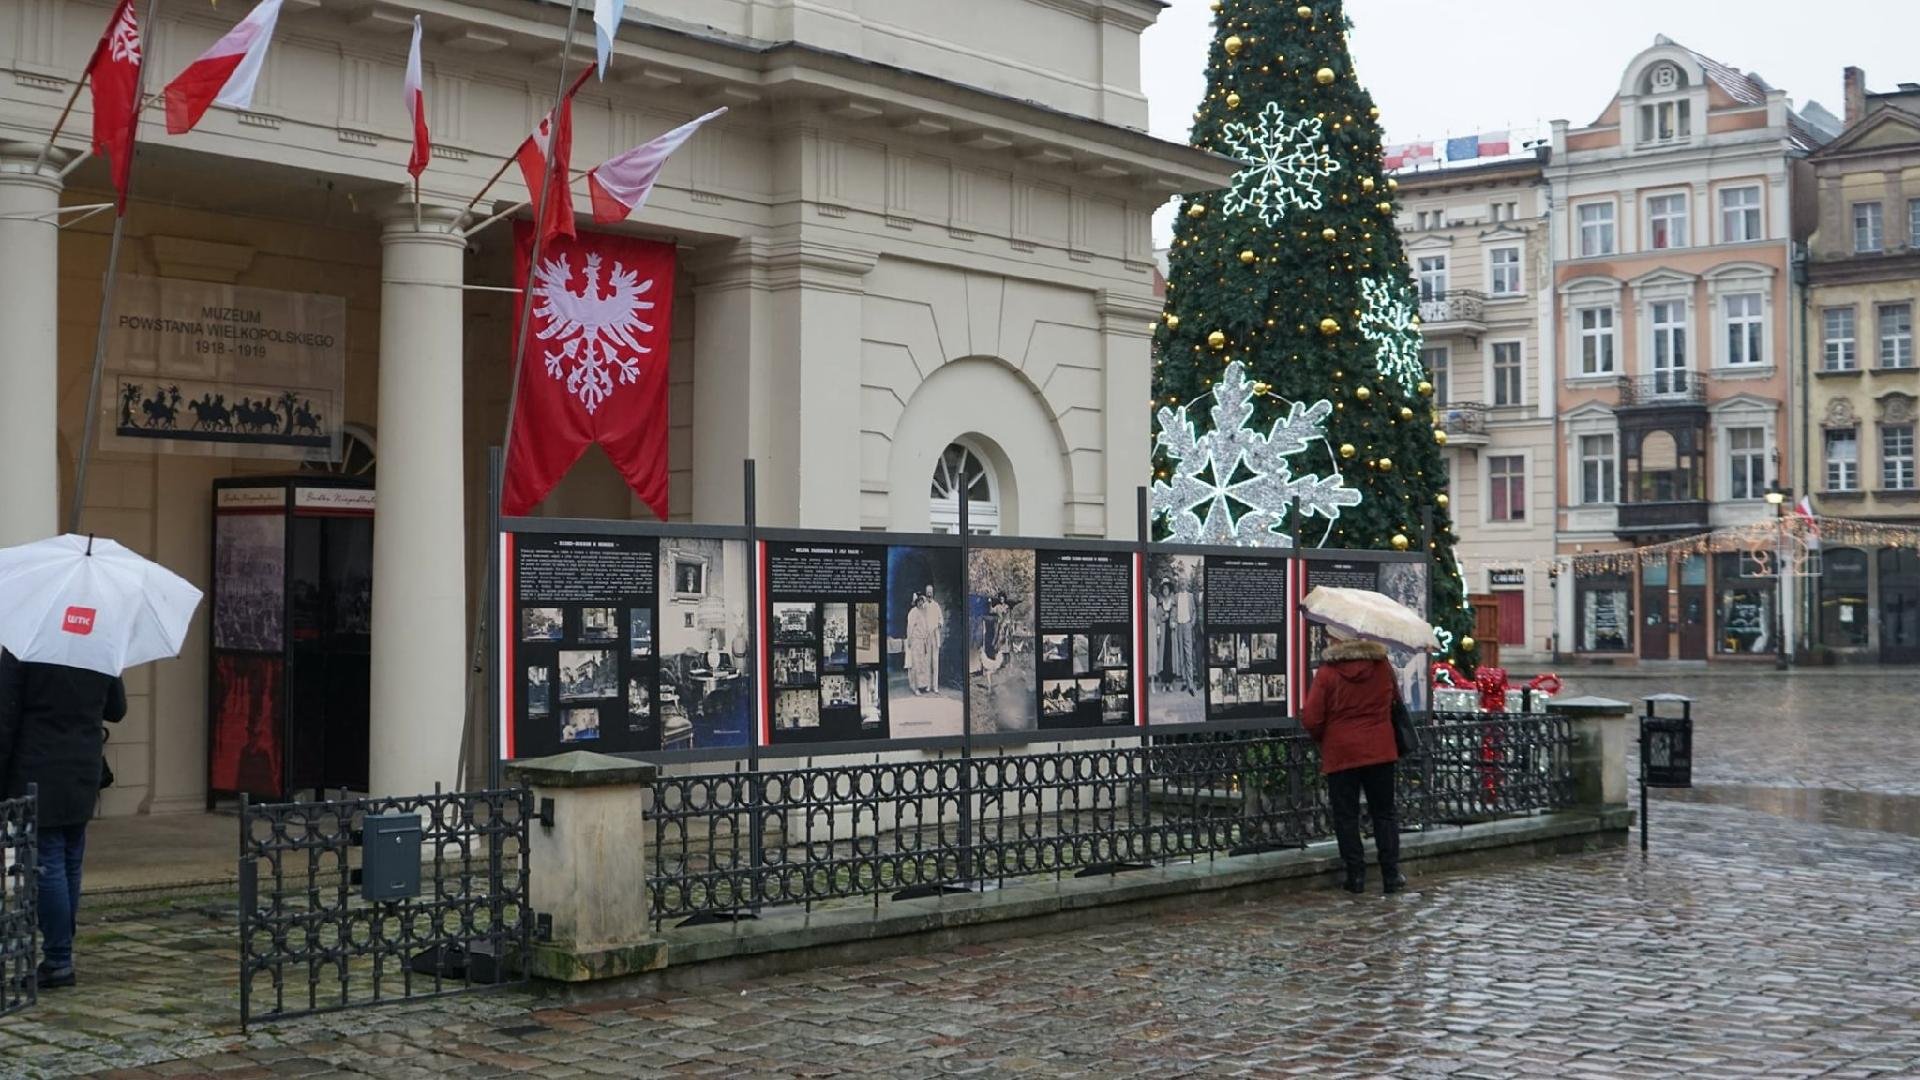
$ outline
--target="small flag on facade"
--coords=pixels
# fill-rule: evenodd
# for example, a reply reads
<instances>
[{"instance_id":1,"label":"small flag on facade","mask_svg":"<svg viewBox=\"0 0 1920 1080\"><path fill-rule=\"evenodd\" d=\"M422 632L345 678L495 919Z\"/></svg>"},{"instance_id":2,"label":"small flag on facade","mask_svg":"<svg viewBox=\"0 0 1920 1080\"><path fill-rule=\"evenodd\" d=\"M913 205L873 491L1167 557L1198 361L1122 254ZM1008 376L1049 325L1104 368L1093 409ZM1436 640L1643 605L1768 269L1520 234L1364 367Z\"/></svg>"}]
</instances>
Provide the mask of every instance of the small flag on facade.
<instances>
[{"instance_id":1,"label":"small flag on facade","mask_svg":"<svg viewBox=\"0 0 1920 1080\"><path fill-rule=\"evenodd\" d=\"M176 135L190 132L213 103L236 109L248 110L283 0L263 0L245 18L179 74L164 90L168 132Z\"/></svg>"},{"instance_id":2,"label":"small flag on facade","mask_svg":"<svg viewBox=\"0 0 1920 1080\"><path fill-rule=\"evenodd\" d=\"M1510 132L1505 130L1490 132L1483 132L1477 136L1477 152L1479 157L1491 157L1504 156L1511 152Z\"/></svg>"},{"instance_id":3,"label":"small flag on facade","mask_svg":"<svg viewBox=\"0 0 1920 1080\"><path fill-rule=\"evenodd\" d=\"M611 47L624 14L625 0L594 0L594 11L593 20L595 28L597 59L597 68L603 80L609 64Z\"/></svg>"},{"instance_id":4,"label":"small flag on facade","mask_svg":"<svg viewBox=\"0 0 1920 1080\"><path fill-rule=\"evenodd\" d=\"M412 38L403 85L405 106L411 120L412 145L407 171L417 180L428 163L431 146L424 99L421 53L422 29L421 16L415 15Z\"/></svg>"},{"instance_id":5,"label":"small flag on facade","mask_svg":"<svg viewBox=\"0 0 1920 1080\"><path fill-rule=\"evenodd\" d=\"M93 152L108 159L117 196L117 212L124 213L137 123L142 44L133 0L120 1L89 62L85 75L91 82L93 110Z\"/></svg>"},{"instance_id":6,"label":"small flag on facade","mask_svg":"<svg viewBox=\"0 0 1920 1080\"><path fill-rule=\"evenodd\" d=\"M1479 139L1477 135L1448 138L1446 145L1446 160L1450 162L1473 159L1480 156Z\"/></svg>"},{"instance_id":7,"label":"small flag on facade","mask_svg":"<svg viewBox=\"0 0 1920 1080\"><path fill-rule=\"evenodd\" d=\"M1390 171L1415 165L1424 160L1432 160L1435 155L1435 144L1431 142L1399 144L1386 147L1383 153L1383 167Z\"/></svg>"},{"instance_id":8,"label":"small flag on facade","mask_svg":"<svg viewBox=\"0 0 1920 1080\"><path fill-rule=\"evenodd\" d=\"M541 215L540 232L543 243L556 235L575 236L574 217L569 175L572 131L571 100L595 69L589 66L562 96L556 108L538 123L516 153L530 199ZM547 182L547 195L542 208L541 195L543 177Z\"/></svg>"},{"instance_id":9,"label":"small flag on facade","mask_svg":"<svg viewBox=\"0 0 1920 1080\"><path fill-rule=\"evenodd\" d=\"M723 106L610 159L588 173L588 183L595 223L607 224L623 220L645 203L667 160L702 125L728 111Z\"/></svg>"}]
</instances>

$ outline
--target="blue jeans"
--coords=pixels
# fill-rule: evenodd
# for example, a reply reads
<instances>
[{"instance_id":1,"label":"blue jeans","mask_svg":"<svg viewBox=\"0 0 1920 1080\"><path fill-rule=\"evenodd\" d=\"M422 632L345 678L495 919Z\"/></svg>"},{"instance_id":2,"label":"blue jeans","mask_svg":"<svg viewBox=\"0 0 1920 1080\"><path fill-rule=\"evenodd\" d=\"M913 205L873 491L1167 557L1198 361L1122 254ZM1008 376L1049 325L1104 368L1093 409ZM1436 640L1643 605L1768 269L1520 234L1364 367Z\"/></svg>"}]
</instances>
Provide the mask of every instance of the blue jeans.
<instances>
[{"instance_id":1,"label":"blue jeans","mask_svg":"<svg viewBox=\"0 0 1920 1080\"><path fill-rule=\"evenodd\" d=\"M38 835L39 881L38 888L39 923L43 938L43 967L56 971L71 968L78 905L81 893L81 872L85 846L86 825L40 828Z\"/></svg>"}]
</instances>

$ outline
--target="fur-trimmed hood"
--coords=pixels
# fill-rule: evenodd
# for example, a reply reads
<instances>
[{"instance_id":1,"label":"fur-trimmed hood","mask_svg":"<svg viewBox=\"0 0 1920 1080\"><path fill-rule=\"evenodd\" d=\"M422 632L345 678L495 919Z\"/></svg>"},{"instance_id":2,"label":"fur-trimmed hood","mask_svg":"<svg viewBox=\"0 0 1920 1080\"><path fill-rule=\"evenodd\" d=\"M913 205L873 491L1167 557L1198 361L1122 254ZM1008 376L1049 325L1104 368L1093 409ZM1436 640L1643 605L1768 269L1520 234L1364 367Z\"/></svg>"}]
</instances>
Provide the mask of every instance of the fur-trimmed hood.
<instances>
[{"instance_id":1,"label":"fur-trimmed hood","mask_svg":"<svg viewBox=\"0 0 1920 1080\"><path fill-rule=\"evenodd\" d=\"M1334 642L1328 645L1323 652L1323 661L1327 663L1335 663L1352 660L1388 660L1388 650L1384 644L1369 640L1349 640Z\"/></svg>"}]
</instances>

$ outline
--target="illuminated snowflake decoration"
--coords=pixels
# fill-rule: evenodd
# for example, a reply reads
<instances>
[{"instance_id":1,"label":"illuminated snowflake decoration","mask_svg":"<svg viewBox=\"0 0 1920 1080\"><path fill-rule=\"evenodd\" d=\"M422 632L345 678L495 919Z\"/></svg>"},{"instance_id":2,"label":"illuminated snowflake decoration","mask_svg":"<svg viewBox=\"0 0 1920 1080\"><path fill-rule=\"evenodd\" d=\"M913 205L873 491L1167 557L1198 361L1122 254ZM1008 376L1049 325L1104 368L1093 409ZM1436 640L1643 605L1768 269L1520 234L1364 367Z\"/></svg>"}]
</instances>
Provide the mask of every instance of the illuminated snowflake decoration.
<instances>
[{"instance_id":1,"label":"illuminated snowflake decoration","mask_svg":"<svg viewBox=\"0 0 1920 1080\"><path fill-rule=\"evenodd\" d=\"M1187 406L1159 409L1156 446L1174 462L1171 482L1155 480L1150 495L1154 519L1165 521L1172 542L1244 546L1293 547L1295 539L1283 532L1290 507L1300 516L1318 515L1330 522L1338 518L1342 507L1356 506L1363 500L1360 491L1346 486L1337 471L1329 475L1295 475L1289 457L1325 440L1324 425L1333 408L1325 399L1309 407L1296 402L1266 435L1249 428L1254 391L1241 362L1229 364L1213 391L1212 430L1197 434Z\"/></svg>"},{"instance_id":2,"label":"illuminated snowflake decoration","mask_svg":"<svg viewBox=\"0 0 1920 1080\"><path fill-rule=\"evenodd\" d=\"M1359 324L1360 333L1373 346L1377 370L1411 396L1425 375L1425 369L1420 357L1421 336L1415 321L1417 311L1410 284L1370 278L1362 282L1365 305Z\"/></svg>"},{"instance_id":3,"label":"illuminated snowflake decoration","mask_svg":"<svg viewBox=\"0 0 1920 1080\"><path fill-rule=\"evenodd\" d=\"M1269 227L1279 224L1289 209L1318 210L1323 204L1321 185L1341 168L1323 145L1321 120L1307 116L1289 123L1277 103L1268 102L1253 123L1229 122L1221 127L1221 137L1229 154L1249 164L1237 174L1222 201L1222 210L1231 216L1253 211Z\"/></svg>"}]
</instances>

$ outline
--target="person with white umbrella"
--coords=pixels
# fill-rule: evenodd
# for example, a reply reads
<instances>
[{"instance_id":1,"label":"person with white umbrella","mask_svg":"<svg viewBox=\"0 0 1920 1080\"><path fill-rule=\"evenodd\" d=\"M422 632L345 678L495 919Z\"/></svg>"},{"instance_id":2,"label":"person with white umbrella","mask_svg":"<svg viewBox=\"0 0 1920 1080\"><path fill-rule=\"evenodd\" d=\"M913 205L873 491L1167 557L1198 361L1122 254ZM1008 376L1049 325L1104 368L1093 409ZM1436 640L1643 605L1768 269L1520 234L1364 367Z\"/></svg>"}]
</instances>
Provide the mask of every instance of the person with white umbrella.
<instances>
[{"instance_id":1,"label":"person with white umbrella","mask_svg":"<svg viewBox=\"0 0 1920 1080\"><path fill-rule=\"evenodd\" d=\"M20 797L34 784L38 795L39 920L45 949L36 976L43 989L75 985L73 946L86 836L102 784L104 723L121 721L128 709L121 673L128 666L177 654L201 594L192 585L112 541L71 535L0 550L0 797Z\"/></svg>"}]
</instances>

